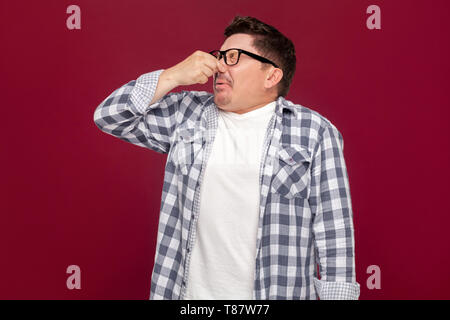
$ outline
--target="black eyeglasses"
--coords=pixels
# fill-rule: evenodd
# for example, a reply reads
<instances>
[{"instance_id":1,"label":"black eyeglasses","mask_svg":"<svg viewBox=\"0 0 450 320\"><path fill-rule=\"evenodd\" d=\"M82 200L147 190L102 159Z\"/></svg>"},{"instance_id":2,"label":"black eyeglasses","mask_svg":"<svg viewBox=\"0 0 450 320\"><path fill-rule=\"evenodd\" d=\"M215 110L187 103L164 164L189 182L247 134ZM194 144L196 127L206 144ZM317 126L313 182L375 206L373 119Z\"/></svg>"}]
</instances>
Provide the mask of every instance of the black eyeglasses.
<instances>
[{"instance_id":1,"label":"black eyeglasses","mask_svg":"<svg viewBox=\"0 0 450 320\"><path fill-rule=\"evenodd\" d=\"M214 50L210 52L208 52L219 60L223 57L224 57L225 64L230 65L228 66L236 65L238 62L241 54L243 53L255 59L260 61L260 62L272 64L275 68L279 68L276 64L268 59L253 53L247 51L242 49L234 48L230 48L230 49L222 51L218 50Z\"/></svg>"}]
</instances>

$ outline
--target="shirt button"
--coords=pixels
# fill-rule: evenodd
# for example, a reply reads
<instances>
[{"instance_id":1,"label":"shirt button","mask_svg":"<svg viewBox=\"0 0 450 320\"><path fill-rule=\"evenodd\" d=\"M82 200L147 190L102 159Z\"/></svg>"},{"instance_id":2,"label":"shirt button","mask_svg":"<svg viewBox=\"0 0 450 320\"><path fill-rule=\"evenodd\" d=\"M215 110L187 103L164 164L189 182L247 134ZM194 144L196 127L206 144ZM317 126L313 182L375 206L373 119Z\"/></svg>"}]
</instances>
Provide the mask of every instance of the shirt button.
<instances>
[{"instance_id":1,"label":"shirt button","mask_svg":"<svg viewBox=\"0 0 450 320\"><path fill-rule=\"evenodd\" d=\"M192 213L191 218L194 219L195 217L194 213L193 215Z\"/></svg>"}]
</instances>

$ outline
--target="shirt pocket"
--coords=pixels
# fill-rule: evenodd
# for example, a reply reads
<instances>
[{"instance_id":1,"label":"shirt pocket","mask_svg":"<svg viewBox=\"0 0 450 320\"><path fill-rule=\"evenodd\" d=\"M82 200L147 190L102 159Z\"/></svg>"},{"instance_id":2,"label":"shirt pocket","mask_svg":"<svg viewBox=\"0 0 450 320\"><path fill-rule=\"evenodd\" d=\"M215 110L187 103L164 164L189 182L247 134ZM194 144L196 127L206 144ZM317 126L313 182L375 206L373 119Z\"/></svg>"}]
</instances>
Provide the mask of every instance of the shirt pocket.
<instances>
[{"instance_id":1,"label":"shirt pocket","mask_svg":"<svg viewBox=\"0 0 450 320\"><path fill-rule=\"evenodd\" d=\"M310 171L311 157L309 153L306 149L290 147L282 147L278 152L278 169L275 174L272 181L272 190L277 193L289 199L296 197L309 198L310 188L309 186L310 182Z\"/></svg>"},{"instance_id":2,"label":"shirt pocket","mask_svg":"<svg viewBox=\"0 0 450 320\"><path fill-rule=\"evenodd\" d=\"M186 128L178 130L175 148L172 157L174 163L183 175L187 175L191 167L195 164L201 165L201 159L200 155L203 145L203 136L201 130L193 128Z\"/></svg>"}]
</instances>

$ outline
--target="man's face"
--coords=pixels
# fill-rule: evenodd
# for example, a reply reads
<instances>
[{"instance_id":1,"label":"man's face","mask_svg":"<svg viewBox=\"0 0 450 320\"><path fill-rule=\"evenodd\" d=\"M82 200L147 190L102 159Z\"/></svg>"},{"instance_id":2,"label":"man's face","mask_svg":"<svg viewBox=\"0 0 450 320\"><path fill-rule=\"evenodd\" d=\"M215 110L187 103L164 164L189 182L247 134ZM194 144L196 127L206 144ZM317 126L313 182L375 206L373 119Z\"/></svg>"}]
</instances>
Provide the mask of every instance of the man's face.
<instances>
[{"instance_id":1,"label":"man's face","mask_svg":"<svg viewBox=\"0 0 450 320\"><path fill-rule=\"evenodd\" d=\"M222 110L235 112L240 111L259 105L267 99L267 92L264 87L264 83L266 75L266 68L261 68L261 62L241 53L238 64L231 66L226 65L223 58L219 61L225 68L225 72L215 73L213 86L214 92L214 100L217 106ZM252 45L254 39L251 35L243 34L234 34L227 38L219 50L226 50L232 48L236 48L243 49L256 54L260 54Z\"/></svg>"}]
</instances>

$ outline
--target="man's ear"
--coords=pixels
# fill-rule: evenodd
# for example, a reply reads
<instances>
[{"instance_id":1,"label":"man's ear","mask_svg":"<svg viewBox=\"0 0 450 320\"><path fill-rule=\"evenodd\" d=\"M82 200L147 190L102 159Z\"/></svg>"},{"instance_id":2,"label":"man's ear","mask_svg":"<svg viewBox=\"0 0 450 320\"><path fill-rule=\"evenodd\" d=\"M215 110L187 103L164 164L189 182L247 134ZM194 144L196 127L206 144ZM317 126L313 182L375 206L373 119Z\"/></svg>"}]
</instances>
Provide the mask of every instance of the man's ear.
<instances>
[{"instance_id":1,"label":"man's ear","mask_svg":"<svg viewBox=\"0 0 450 320\"><path fill-rule=\"evenodd\" d=\"M269 89L277 85L281 80L283 76L283 72L282 69L278 68L272 68L272 69L267 75L265 82L265 88L268 89Z\"/></svg>"}]
</instances>

